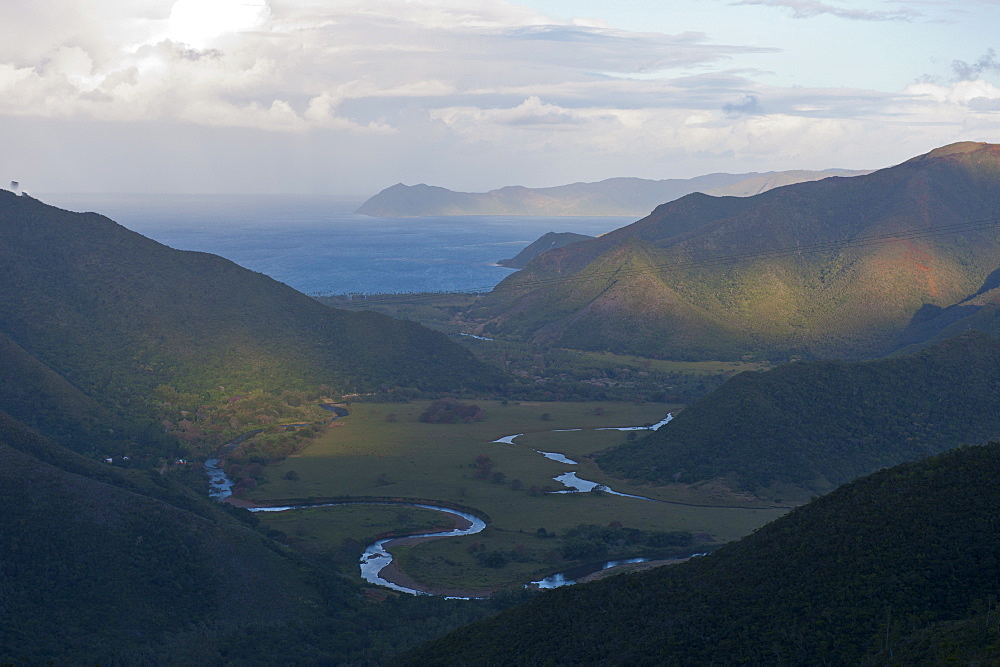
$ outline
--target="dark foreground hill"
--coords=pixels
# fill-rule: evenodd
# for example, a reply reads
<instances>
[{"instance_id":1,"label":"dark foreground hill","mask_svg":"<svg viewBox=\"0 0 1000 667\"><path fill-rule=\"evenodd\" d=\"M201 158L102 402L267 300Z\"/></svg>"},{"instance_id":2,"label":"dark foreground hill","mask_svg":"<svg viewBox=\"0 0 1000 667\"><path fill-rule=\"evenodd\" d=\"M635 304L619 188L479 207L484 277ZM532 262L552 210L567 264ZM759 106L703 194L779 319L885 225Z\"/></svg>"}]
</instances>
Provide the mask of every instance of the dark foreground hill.
<instances>
[{"instance_id":1,"label":"dark foreground hill","mask_svg":"<svg viewBox=\"0 0 1000 667\"><path fill-rule=\"evenodd\" d=\"M589 241L544 253L522 270L501 282L472 315L485 322L485 334L526 338L568 347L674 358L737 359L751 353L777 360L809 355L860 358L891 352L898 336L922 306L948 307L976 291L1000 263L1000 146L967 142L944 147L896 166L860 176L789 185L747 198L690 195L659 207L647 218Z\"/></svg>"},{"instance_id":2,"label":"dark foreground hill","mask_svg":"<svg viewBox=\"0 0 1000 667\"><path fill-rule=\"evenodd\" d=\"M444 336L416 324L379 315L331 309L271 278L242 268L218 256L170 249L94 213L73 213L0 190L0 362L7 371L0 383L0 408L52 435L67 435L71 424L94 420L117 427L119 418L139 413L158 384L210 401L237 396L256 390L274 392L323 386L330 394L387 390L398 386L434 391L458 391L463 388L486 389L497 386L503 379ZM93 430L72 440L79 443L98 432Z\"/></svg>"},{"instance_id":3,"label":"dark foreground hill","mask_svg":"<svg viewBox=\"0 0 1000 667\"><path fill-rule=\"evenodd\" d=\"M978 332L970 332L907 356L863 362L819 361L793 363L764 372L744 372L732 378L713 393L682 411L669 426L608 451L597 458L602 468L614 474L661 483L680 482L689 483L723 477L735 488L759 490L779 482L822 492L874 470L950 449L961 443L979 444L1000 437L1000 341Z\"/></svg>"},{"instance_id":4,"label":"dark foreground hill","mask_svg":"<svg viewBox=\"0 0 1000 667\"><path fill-rule=\"evenodd\" d=\"M462 603L406 596L376 603L365 597L356 572L341 573L329 560L305 560L254 529L255 518L242 510L226 510L158 471L127 471L88 459L57 445L0 412L0 487L4 505L0 520L0 664L274 664L376 664L403 648L491 612L491 603Z\"/></svg>"},{"instance_id":5,"label":"dark foreground hill","mask_svg":"<svg viewBox=\"0 0 1000 667\"><path fill-rule=\"evenodd\" d=\"M614 178L592 183L578 183L546 188L506 187L484 193L457 192L440 187L421 184L413 186L398 184L385 189L365 202L356 212L367 215L389 217L472 215L591 216L644 216L661 204L693 192L705 192L722 195L747 196L792 183L816 180L836 175L851 176L867 172L840 170L816 171L798 171L736 174L711 174L688 179L651 180L636 178Z\"/></svg>"},{"instance_id":6,"label":"dark foreground hill","mask_svg":"<svg viewBox=\"0 0 1000 667\"><path fill-rule=\"evenodd\" d=\"M210 657L215 644L247 629L301 622L322 596L299 580L296 563L265 538L187 490L154 473L137 476L82 458L43 439L0 413L0 487L3 491L4 509L0 516L0 571L4 572L0 595L0 661L36 663L52 660L65 663L156 662L156 656L174 655L181 661Z\"/></svg>"},{"instance_id":7,"label":"dark foreground hill","mask_svg":"<svg viewBox=\"0 0 1000 667\"><path fill-rule=\"evenodd\" d=\"M1000 574L1000 532L995 508L1000 492L1000 443L964 448L919 462L902 465L862 478L800 508L715 553L682 564L544 593L535 601L455 632L405 656L404 664L576 665L839 664L994 664L1000 657L996 592Z\"/></svg>"}]
</instances>

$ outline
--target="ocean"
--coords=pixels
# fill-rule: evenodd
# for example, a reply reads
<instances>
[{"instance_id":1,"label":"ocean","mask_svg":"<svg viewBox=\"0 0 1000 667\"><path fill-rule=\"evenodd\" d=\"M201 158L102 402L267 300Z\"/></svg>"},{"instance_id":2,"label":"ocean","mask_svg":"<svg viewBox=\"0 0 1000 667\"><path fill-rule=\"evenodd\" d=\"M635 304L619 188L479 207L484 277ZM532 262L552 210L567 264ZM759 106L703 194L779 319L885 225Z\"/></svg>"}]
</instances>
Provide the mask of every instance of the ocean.
<instances>
[{"instance_id":1,"label":"ocean","mask_svg":"<svg viewBox=\"0 0 1000 667\"><path fill-rule=\"evenodd\" d=\"M254 271L261 272L309 295L468 291L488 291L513 271L495 264L500 259L511 258L546 232L573 232L597 236L635 221L634 217L457 216L452 217L380 218L353 214L362 201L335 197L292 195L190 195L51 194L35 196L43 202L74 211L95 211L136 232L174 248L215 253Z\"/></svg>"}]
</instances>

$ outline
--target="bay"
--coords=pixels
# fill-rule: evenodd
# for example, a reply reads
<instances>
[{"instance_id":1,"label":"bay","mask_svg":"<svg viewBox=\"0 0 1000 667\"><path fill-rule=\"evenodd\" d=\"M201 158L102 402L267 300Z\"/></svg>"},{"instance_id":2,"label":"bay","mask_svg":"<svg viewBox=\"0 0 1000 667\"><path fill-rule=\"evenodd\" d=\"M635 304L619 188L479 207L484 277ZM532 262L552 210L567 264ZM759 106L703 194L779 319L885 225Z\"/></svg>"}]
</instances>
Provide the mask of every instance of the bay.
<instances>
[{"instance_id":1,"label":"bay","mask_svg":"<svg viewBox=\"0 0 1000 667\"><path fill-rule=\"evenodd\" d=\"M498 259L510 258L544 234L553 230L599 235L635 221L630 217L448 216L411 218L377 218L352 213L362 200L320 195L263 195L64 194L54 193L37 196L44 202L74 211L93 211L109 217L124 226L173 248L218 254L246 268L261 272L310 295L413 292L488 291L514 270L495 265Z\"/></svg>"}]
</instances>

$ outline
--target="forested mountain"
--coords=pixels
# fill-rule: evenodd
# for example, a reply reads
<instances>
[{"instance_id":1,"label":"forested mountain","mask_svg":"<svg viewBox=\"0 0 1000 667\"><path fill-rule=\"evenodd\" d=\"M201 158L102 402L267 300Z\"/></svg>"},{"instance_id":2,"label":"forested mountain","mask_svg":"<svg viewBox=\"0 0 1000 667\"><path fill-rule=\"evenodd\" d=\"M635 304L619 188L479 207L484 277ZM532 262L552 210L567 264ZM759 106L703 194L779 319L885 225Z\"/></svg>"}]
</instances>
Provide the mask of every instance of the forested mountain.
<instances>
[{"instance_id":1,"label":"forested mountain","mask_svg":"<svg viewBox=\"0 0 1000 667\"><path fill-rule=\"evenodd\" d=\"M821 492L875 470L949 449L964 443L982 443L1000 436L1000 341L977 332L970 332L907 356L863 362L823 361L797 362L763 372L744 372L728 380L722 387L679 413L669 426L604 453L597 458L602 468L613 474L662 483L690 483L722 477L734 488L764 492L763 488L780 482Z\"/></svg>"},{"instance_id":2,"label":"forested mountain","mask_svg":"<svg viewBox=\"0 0 1000 667\"><path fill-rule=\"evenodd\" d=\"M688 179L651 180L636 178L613 178L591 183L576 183L546 188L506 187L484 193L457 192L440 187L423 184L408 186L400 183L385 189L368 200L356 211L361 214L383 217L398 217L472 215L589 216L644 216L661 204L694 192L740 196L747 196L792 183L816 180L834 176L852 176L868 172L833 169L825 171L802 171L732 174L711 174Z\"/></svg>"},{"instance_id":3,"label":"forested mountain","mask_svg":"<svg viewBox=\"0 0 1000 667\"><path fill-rule=\"evenodd\" d=\"M717 197L695 193L659 207L647 218L592 240L544 253L519 272L502 281L471 315L485 321L484 333L526 338L570 347L676 358L739 358L749 354L782 360L804 355L862 357L887 353L917 310L927 305L946 307L976 291L1000 264L1000 145L962 143L941 148L896 166L866 175L790 185L747 198Z\"/></svg>"},{"instance_id":4,"label":"forested mountain","mask_svg":"<svg viewBox=\"0 0 1000 667\"><path fill-rule=\"evenodd\" d=\"M430 390L487 389L503 382L500 373L484 366L443 335L416 324L379 315L331 309L278 282L211 254L174 250L128 230L101 215L71 213L7 191L0 191L0 340L0 358L6 371L0 383L0 408L52 435L71 436L67 444L85 448L97 431L72 435L73 426L96 416L105 435L139 412L159 384L213 401L255 390L278 391L324 385L330 393L371 391L401 386Z\"/></svg>"},{"instance_id":5,"label":"forested mountain","mask_svg":"<svg viewBox=\"0 0 1000 667\"><path fill-rule=\"evenodd\" d=\"M878 472L828 494L707 556L676 565L544 593L530 603L455 632L406 655L404 665L477 664L531 665L566 664L690 665L701 664L991 664L1000 659L996 590L1000 574L1000 533L995 502L1000 492L1000 443L962 449Z\"/></svg>"}]
</instances>

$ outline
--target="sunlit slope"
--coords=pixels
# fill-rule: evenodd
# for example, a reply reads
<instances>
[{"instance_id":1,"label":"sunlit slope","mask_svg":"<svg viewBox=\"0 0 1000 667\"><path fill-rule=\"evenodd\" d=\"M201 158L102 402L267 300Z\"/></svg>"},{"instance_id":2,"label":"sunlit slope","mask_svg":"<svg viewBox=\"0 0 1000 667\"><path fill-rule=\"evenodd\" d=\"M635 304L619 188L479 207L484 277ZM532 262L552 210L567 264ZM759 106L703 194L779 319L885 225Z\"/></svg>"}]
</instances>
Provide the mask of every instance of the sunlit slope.
<instances>
[{"instance_id":1,"label":"sunlit slope","mask_svg":"<svg viewBox=\"0 0 1000 667\"><path fill-rule=\"evenodd\" d=\"M864 362L822 361L798 362L763 372L746 372L732 378L719 389L680 413L669 426L604 453L597 460L608 473L661 483L691 483L723 477L732 487L767 493L765 488L778 483L821 491L884 467L966 444L1000 438L1000 341L979 333L967 333L908 356Z\"/></svg>"},{"instance_id":2,"label":"sunlit slope","mask_svg":"<svg viewBox=\"0 0 1000 667\"><path fill-rule=\"evenodd\" d=\"M412 323L370 313L352 313L329 308L262 274L252 272L218 256L170 249L94 213L78 214L48 206L36 200L0 190L0 327L6 351L21 358L16 372L35 377L43 365L82 394L129 411L162 382L195 394L223 388L228 396L257 389L272 391L327 384L332 392L371 391L399 386L444 390L491 387L501 382L498 374L475 361L471 355L441 334Z\"/></svg>"},{"instance_id":3,"label":"sunlit slope","mask_svg":"<svg viewBox=\"0 0 1000 667\"><path fill-rule=\"evenodd\" d=\"M1000 263L1000 146L967 143L953 145L869 175L790 185L749 198L713 197L696 193L657 208L649 217L593 240L547 252L497 286L476 314L490 320L484 331L594 349L689 358L736 358L751 352L778 358L802 354L860 356L885 352L916 311L926 304L947 306L975 291Z\"/></svg>"},{"instance_id":4,"label":"sunlit slope","mask_svg":"<svg viewBox=\"0 0 1000 667\"><path fill-rule=\"evenodd\" d=\"M965 449L875 473L824 496L708 556L677 565L548 592L532 602L453 633L407 655L404 665L470 664L630 664L894 664L891 657L908 656L901 664L939 664L957 656L994 663L1000 656L995 624L985 612L1000 572L996 554L1000 546L995 507L1000 488L1000 443Z\"/></svg>"}]
</instances>

